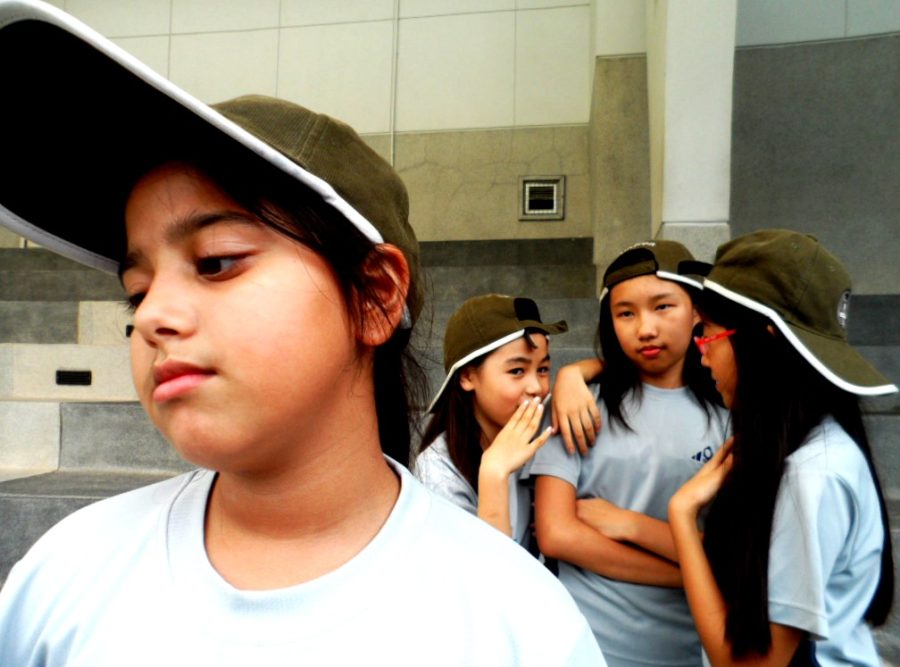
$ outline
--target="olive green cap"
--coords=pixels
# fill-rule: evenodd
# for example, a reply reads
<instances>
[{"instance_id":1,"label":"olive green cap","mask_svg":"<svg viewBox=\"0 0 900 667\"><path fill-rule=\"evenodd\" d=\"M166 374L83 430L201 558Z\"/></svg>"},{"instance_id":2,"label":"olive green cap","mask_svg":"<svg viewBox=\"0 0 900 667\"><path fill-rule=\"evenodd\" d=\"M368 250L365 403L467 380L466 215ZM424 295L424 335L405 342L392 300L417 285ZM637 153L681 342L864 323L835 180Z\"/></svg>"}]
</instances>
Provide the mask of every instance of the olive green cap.
<instances>
[{"instance_id":1,"label":"olive green cap","mask_svg":"<svg viewBox=\"0 0 900 667\"><path fill-rule=\"evenodd\" d=\"M155 163L187 154L208 155L221 163L291 177L320 197L375 244L391 243L402 249L411 271L407 326L418 315L423 301L418 242L408 220L408 194L397 173L346 124L284 100L253 95L210 106L197 100L76 19L50 5L29 0L0 0L0 84L5 96L0 108L0 125L6 128L0 177L0 223L51 250L98 269L115 273L125 250L123 205L134 182Z\"/></svg>"},{"instance_id":2,"label":"olive green cap","mask_svg":"<svg viewBox=\"0 0 900 667\"><path fill-rule=\"evenodd\" d=\"M603 289L600 296L601 302L615 285L626 280L645 275L654 275L661 279L677 282L698 289L702 289L702 277L709 269L709 265L696 260L687 248L679 242L668 240L651 240L638 243L627 248L607 267L603 279Z\"/></svg>"},{"instance_id":3,"label":"olive green cap","mask_svg":"<svg viewBox=\"0 0 900 667\"><path fill-rule=\"evenodd\" d=\"M898 390L848 343L847 328L851 290L850 276L838 259L824 248L813 236L787 230L764 230L735 238L719 247L713 268L704 282L704 288L767 317L806 360L828 380L843 390L860 395L877 395L891 393Z\"/></svg>"},{"instance_id":4,"label":"olive green cap","mask_svg":"<svg viewBox=\"0 0 900 667\"><path fill-rule=\"evenodd\" d=\"M565 320L550 324L542 322L537 305L532 299L495 294L488 294L467 299L449 319L444 339L444 365L446 376L443 383L429 406L428 411L432 411L444 392L455 372L475 359L523 336L529 331L539 331L549 336L564 333L569 329Z\"/></svg>"}]
</instances>

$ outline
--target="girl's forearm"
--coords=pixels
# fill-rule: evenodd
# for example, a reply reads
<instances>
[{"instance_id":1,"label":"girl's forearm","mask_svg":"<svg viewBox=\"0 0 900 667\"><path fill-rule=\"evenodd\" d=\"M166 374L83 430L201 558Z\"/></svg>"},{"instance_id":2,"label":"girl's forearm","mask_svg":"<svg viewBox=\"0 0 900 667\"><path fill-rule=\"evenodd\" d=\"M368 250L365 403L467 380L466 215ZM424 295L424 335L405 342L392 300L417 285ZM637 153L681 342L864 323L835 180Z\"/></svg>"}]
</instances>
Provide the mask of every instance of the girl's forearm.
<instances>
[{"instance_id":1,"label":"girl's forearm","mask_svg":"<svg viewBox=\"0 0 900 667\"><path fill-rule=\"evenodd\" d=\"M479 472L478 483L478 505L477 516L508 536L512 537L512 531L509 508L509 475L483 469Z\"/></svg>"},{"instance_id":2,"label":"girl's forearm","mask_svg":"<svg viewBox=\"0 0 900 667\"><path fill-rule=\"evenodd\" d=\"M629 511L630 529L626 540L664 558L674 562L678 562L678 556L669 523L638 512Z\"/></svg>"}]
</instances>

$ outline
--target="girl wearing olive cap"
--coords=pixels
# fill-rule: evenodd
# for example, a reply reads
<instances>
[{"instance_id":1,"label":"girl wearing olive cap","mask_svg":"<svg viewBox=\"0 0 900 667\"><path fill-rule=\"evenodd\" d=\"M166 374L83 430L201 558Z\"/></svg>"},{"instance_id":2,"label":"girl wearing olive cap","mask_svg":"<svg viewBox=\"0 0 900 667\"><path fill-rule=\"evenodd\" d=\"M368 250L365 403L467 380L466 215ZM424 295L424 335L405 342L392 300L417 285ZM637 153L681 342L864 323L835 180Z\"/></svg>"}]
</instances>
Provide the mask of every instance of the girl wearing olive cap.
<instances>
[{"instance_id":1,"label":"girl wearing olive cap","mask_svg":"<svg viewBox=\"0 0 900 667\"><path fill-rule=\"evenodd\" d=\"M870 627L882 624L893 602L893 566L886 507L863 424L858 398L897 391L848 344L845 327L851 281L841 264L810 236L775 229L739 237L721 247L699 302L704 334L695 341L733 418L734 443L720 452L671 498L669 516L688 599L706 654L714 666L749 662L764 664L879 665ZM709 503L704 536L697 529L696 514Z\"/></svg>"},{"instance_id":2,"label":"girl wearing olive cap","mask_svg":"<svg viewBox=\"0 0 900 667\"><path fill-rule=\"evenodd\" d=\"M550 436L550 427L535 438L543 413L543 402L549 393L550 371L549 335L566 332L566 322L542 323L536 303L530 299L491 294L470 298L449 319L444 340L446 378L430 406L431 415L413 471L426 486L510 536L527 548L532 549L530 489L518 479L518 473Z\"/></svg>"},{"instance_id":3,"label":"girl wearing olive cap","mask_svg":"<svg viewBox=\"0 0 900 667\"><path fill-rule=\"evenodd\" d=\"M542 553L558 560L560 577L586 615L611 667L696 667L701 659L700 642L691 620L666 519L666 508L671 495L709 459L727 437L727 412L717 404L715 392L693 346L692 336L698 317L691 297L701 285L693 256L681 243L665 240L642 242L622 252L604 272L598 335L604 359L602 374L589 388L590 401L604 417L597 443L584 455L568 454L557 437L537 453L529 473L536 478L536 531Z\"/></svg>"},{"instance_id":4,"label":"girl wearing olive cap","mask_svg":"<svg viewBox=\"0 0 900 667\"><path fill-rule=\"evenodd\" d=\"M12 569L0 594L0 665L13 667L155 665L184 666L419 664L505 666L604 665L585 620L560 584L526 553L481 523L434 497L404 467L409 460L411 387L406 381L408 341L421 306L417 243L408 219L408 195L398 175L348 125L284 100L252 95L209 107L179 89L55 7L24 0L0 0L0 61L19 65L3 69L4 93L17 104L0 104L0 127L16 127L4 143L4 160L16 165L0 178L0 221L63 254L119 274L133 314L131 369L136 393L151 420L182 457L197 467L190 472L83 507L49 530Z\"/></svg>"}]
</instances>

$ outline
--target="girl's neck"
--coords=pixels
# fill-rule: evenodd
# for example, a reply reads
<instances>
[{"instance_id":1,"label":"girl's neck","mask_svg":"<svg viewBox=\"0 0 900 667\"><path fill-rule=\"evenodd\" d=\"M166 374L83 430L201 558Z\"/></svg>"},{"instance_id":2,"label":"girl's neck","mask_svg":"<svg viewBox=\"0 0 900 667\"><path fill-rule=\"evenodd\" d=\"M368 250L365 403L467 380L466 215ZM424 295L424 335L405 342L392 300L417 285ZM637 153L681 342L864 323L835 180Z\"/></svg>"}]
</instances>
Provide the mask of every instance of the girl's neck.
<instances>
[{"instance_id":1,"label":"girl's neck","mask_svg":"<svg viewBox=\"0 0 900 667\"><path fill-rule=\"evenodd\" d=\"M369 420L365 409L348 421L328 421L343 426L328 433L306 434L294 446L297 457L263 472L223 471L218 474L208 501L205 523L205 543L211 564L228 581L239 588L254 589L281 588L312 579L333 570L349 560L374 538L390 514L400 492L400 480L382 454L373 406Z\"/></svg>"},{"instance_id":2,"label":"girl's neck","mask_svg":"<svg viewBox=\"0 0 900 667\"><path fill-rule=\"evenodd\" d=\"M685 387L686 383L684 379L684 359L679 363L674 365L662 374L651 374L638 369L641 382L661 389L675 389Z\"/></svg>"}]
</instances>

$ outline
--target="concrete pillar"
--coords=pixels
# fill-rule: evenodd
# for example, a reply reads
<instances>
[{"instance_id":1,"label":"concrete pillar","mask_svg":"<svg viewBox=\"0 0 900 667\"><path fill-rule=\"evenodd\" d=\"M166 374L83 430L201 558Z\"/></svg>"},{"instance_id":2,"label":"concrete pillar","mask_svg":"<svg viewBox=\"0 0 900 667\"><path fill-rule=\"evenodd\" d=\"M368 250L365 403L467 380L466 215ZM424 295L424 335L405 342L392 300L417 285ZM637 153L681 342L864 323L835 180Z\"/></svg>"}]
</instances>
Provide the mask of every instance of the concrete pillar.
<instances>
[{"instance_id":1,"label":"concrete pillar","mask_svg":"<svg viewBox=\"0 0 900 667\"><path fill-rule=\"evenodd\" d=\"M699 259L712 259L715 248L729 237L732 90L737 0L646 0L647 71L650 139L651 230L653 236L681 241L687 245Z\"/></svg>"}]
</instances>

